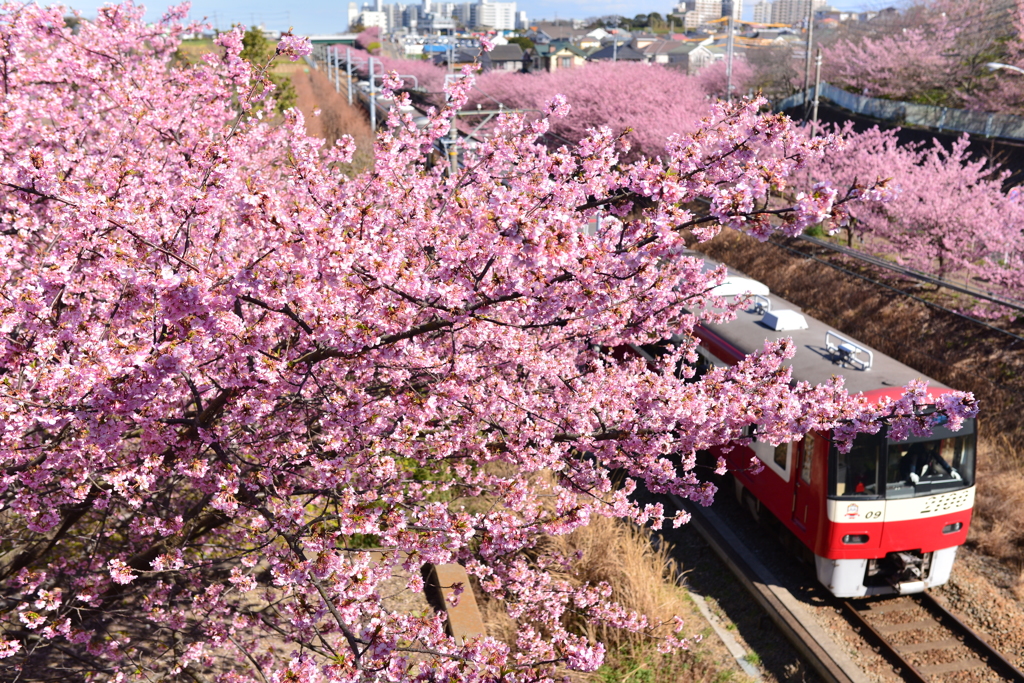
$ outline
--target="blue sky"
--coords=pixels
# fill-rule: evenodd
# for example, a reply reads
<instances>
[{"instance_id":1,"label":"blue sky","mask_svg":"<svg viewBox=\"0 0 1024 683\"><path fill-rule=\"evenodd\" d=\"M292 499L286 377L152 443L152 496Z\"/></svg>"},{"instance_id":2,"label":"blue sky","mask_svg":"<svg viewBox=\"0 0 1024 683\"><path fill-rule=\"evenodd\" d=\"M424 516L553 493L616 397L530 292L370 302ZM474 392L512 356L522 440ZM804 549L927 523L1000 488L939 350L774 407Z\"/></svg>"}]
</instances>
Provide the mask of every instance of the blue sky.
<instances>
[{"instance_id":1,"label":"blue sky","mask_svg":"<svg viewBox=\"0 0 1024 683\"><path fill-rule=\"evenodd\" d=\"M206 17L222 29L236 23L263 23L270 29L285 29L292 25L298 33L337 33L345 30L347 0L316 0L293 4L276 0L193 0L191 15L197 18ZM518 9L526 11L530 19L549 18L581 18L611 14L619 14L632 17L637 14L655 11L665 15L675 5L675 1L571 0L548 2L541 0L519 0ZM870 0L833 0L832 5L846 9L887 6ZM148 8L147 18L156 20L173 2L163 1L140 2ZM96 0L68 3L88 16L94 15L97 8L106 3ZM755 0L744 0L744 4L752 7ZM411 0L397 0L409 5ZM745 16L751 10L747 6Z\"/></svg>"}]
</instances>

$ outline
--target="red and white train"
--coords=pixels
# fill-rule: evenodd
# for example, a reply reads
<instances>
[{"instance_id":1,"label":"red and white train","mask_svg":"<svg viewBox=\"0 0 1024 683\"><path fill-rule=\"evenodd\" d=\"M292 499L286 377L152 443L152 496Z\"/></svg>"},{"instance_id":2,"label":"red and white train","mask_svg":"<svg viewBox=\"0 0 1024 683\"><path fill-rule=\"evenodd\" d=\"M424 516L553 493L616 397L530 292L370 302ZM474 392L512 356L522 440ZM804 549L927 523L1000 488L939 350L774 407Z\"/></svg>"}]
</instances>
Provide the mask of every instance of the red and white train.
<instances>
[{"instance_id":1,"label":"red and white train","mask_svg":"<svg viewBox=\"0 0 1024 683\"><path fill-rule=\"evenodd\" d=\"M876 435L859 435L849 453L840 453L827 433L811 433L799 442L776 446L756 442L725 454L733 474L737 497L759 515L768 510L813 556L818 580L837 597L916 593L948 582L957 549L966 540L975 496L976 421L967 419L962 429L954 433L939 424L928 438L889 439L884 428ZM819 384L833 375L843 375L849 391L873 400L900 397L907 382L928 377L800 312L794 305L770 293L764 284L732 273L716 292L723 296L751 293L754 304L726 324L705 323L699 329L701 365L731 365L760 348L768 338L792 337L798 350L791 362L793 378ZM929 379L929 391L935 396L952 390ZM765 465L756 475L748 465L755 454Z\"/></svg>"}]
</instances>

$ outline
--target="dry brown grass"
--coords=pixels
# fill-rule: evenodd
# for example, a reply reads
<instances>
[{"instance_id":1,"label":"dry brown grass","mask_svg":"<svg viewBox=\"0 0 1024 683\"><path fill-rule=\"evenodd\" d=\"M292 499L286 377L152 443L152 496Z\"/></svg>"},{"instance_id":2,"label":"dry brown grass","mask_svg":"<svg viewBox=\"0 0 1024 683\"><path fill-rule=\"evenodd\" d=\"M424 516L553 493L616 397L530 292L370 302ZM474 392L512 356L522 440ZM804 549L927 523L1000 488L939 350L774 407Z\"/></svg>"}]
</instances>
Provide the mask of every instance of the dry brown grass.
<instances>
[{"instance_id":1,"label":"dry brown grass","mask_svg":"<svg viewBox=\"0 0 1024 683\"><path fill-rule=\"evenodd\" d=\"M709 629L679 580L678 567L667 547L653 548L648 532L615 519L594 517L589 525L568 535L543 538L541 550L573 559L569 570L557 576L574 584L606 582L612 587L614 599L627 608L647 615L655 627L647 634L632 633L591 623L578 616L569 617L565 625L573 631L603 642L608 652L605 665L594 674L570 673L573 680L583 683L630 681L637 683L676 683L721 681L743 678L722 644L714 637L693 644L690 650L661 655L655 649L659 638L670 633L673 618L678 615L684 618L689 636L704 635ZM512 645L520 628L507 614L501 601L481 600L481 609L490 634Z\"/></svg>"},{"instance_id":2,"label":"dry brown grass","mask_svg":"<svg viewBox=\"0 0 1024 683\"><path fill-rule=\"evenodd\" d=\"M951 387L973 392L981 403L977 501L969 542L983 552L1013 567L1024 557L1024 466L1024 426L1020 418L1024 408L1024 351L1007 337L826 266L729 230L696 248L761 281L811 315ZM935 297L943 293L918 289L919 295ZM913 289L915 283L893 283L905 291ZM856 270L857 265L843 260L842 266ZM1020 590L1024 594L1024 574Z\"/></svg>"},{"instance_id":3,"label":"dry brown grass","mask_svg":"<svg viewBox=\"0 0 1024 683\"><path fill-rule=\"evenodd\" d=\"M297 107L305 118L307 134L325 139L325 145L334 145L335 141L343 135L350 135L356 143L356 152L351 164L342 170L350 176L371 168L373 161L373 137L367 117L361 108L355 105L349 105L345 91L338 92L324 73L316 69L312 69L300 62L292 66L292 79L297 95ZM320 115L313 115L316 109L320 109Z\"/></svg>"}]
</instances>

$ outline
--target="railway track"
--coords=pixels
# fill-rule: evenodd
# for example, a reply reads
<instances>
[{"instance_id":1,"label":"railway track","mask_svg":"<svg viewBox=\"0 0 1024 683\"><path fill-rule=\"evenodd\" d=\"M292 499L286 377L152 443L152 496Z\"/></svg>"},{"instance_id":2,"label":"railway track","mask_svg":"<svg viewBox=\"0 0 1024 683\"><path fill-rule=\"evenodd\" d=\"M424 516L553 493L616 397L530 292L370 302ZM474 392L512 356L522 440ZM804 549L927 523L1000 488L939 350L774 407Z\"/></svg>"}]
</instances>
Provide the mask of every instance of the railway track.
<instances>
[{"instance_id":1,"label":"railway track","mask_svg":"<svg viewBox=\"0 0 1024 683\"><path fill-rule=\"evenodd\" d=\"M963 673L970 672L972 680L990 680L993 674L1004 680L1024 682L1024 674L978 635L927 593L869 601L845 601L843 605L848 617L868 640L872 641L897 670L904 680L920 683L933 683L954 677L961 681Z\"/></svg>"},{"instance_id":2,"label":"railway track","mask_svg":"<svg viewBox=\"0 0 1024 683\"><path fill-rule=\"evenodd\" d=\"M915 683L978 683L997 680L1024 683L1024 673L927 593L917 595L831 602L846 618L866 642L866 648L874 647L901 679ZM757 552L749 544L750 539L737 537L723 519L714 512L673 498L673 503L691 513L693 526L735 575L781 631L824 681L832 683L866 683L873 679L842 653L843 649L828 628L823 628L795 595L785 588L782 582L757 560Z\"/></svg>"}]
</instances>

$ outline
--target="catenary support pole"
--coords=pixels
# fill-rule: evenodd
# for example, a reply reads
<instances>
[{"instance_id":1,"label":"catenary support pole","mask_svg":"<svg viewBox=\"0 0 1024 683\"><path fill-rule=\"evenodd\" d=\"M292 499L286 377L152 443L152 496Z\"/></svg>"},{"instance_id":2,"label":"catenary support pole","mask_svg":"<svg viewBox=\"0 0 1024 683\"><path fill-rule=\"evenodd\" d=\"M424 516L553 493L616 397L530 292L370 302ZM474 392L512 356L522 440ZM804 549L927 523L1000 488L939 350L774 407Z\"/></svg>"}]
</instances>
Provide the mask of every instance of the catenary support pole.
<instances>
[{"instance_id":1,"label":"catenary support pole","mask_svg":"<svg viewBox=\"0 0 1024 683\"><path fill-rule=\"evenodd\" d=\"M814 4L813 0L807 0L808 4L806 50L804 88L804 121L808 119L809 109L807 96L810 86L811 72L812 50L814 19Z\"/></svg>"},{"instance_id":2,"label":"catenary support pole","mask_svg":"<svg viewBox=\"0 0 1024 683\"><path fill-rule=\"evenodd\" d=\"M346 65L348 88L347 86L348 94L348 101L349 105L353 105L353 88L352 67L351 48L346 48L346 55L347 67Z\"/></svg>"},{"instance_id":3,"label":"catenary support pole","mask_svg":"<svg viewBox=\"0 0 1024 683\"><path fill-rule=\"evenodd\" d=\"M340 93L340 50L336 47L334 51L335 67L335 90Z\"/></svg>"},{"instance_id":4,"label":"catenary support pole","mask_svg":"<svg viewBox=\"0 0 1024 683\"><path fill-rule=\"evenodd\" d=\"M374 61L373 57L368 57L369 87L369 94L370 116L371 130L376 136L376 96L374 70Z\"/></svg>"},{"instance_id":5,"label":"catenary support pole","mask_svg":"<svg viewBox=\"0 0 1024 683\"><path fill-rule=\"evenodd\" d=\"M818 117L819 93L821 78L822 54L820 46L816 51L815 68L814 96L812 110L812 130L817 127Z\"/></svg>"},{"instance_id":6,"label":"catenary support pole","mask_svg":"<svg viewBox=\"0 0 1024 683\"><path fill-rule=\"evenodd\" d=\"M727 82L726 101L731 103L732 91L733 88L732 83L734 52L734 16L730 14L727 25L728 29L727 43L726 68L726 78Z\"/></svg>"}]
</instances>

